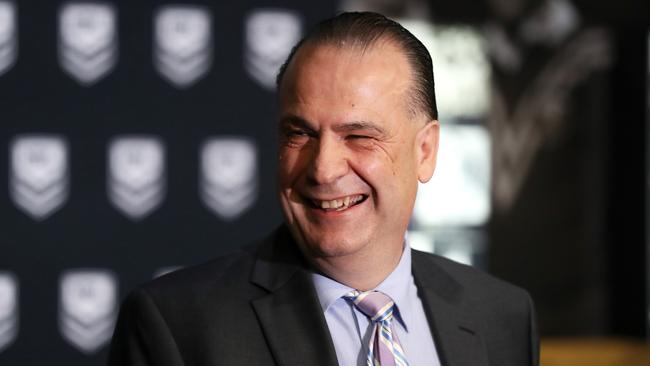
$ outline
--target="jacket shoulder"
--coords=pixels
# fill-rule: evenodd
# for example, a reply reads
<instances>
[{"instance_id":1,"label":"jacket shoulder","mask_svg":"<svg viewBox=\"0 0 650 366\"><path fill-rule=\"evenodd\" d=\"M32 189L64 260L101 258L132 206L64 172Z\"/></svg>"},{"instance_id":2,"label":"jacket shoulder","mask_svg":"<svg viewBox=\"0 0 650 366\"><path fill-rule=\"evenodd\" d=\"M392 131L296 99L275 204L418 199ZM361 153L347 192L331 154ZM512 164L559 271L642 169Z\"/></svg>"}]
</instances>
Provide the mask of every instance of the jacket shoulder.
<instances>
[{"instance_id":1,"label":"jacket shoulder","mask_svg":"<svg viewBox=\"0 0 650 366\"><path fill-rule=\"evenodd\" d=\"M243 337L259 339L261 333L255 331L256 323L250 300L264 294L264 290L249 282L255 259L255 247L238 250L205 263L177 270L140 285L130 292L121 307L111 348L110 365L172 365L203 364L201 358L212 354L233 355L227 351L235 343L241 343ZM245 324L246 331L223 338L223 329L236 329L240 324ZM147 360L141 364L138 360Z\"/></svg>"},{"instance_id":2,"label":"jacket shoulder","mask_svg":"<svg viewBox=\"0 0 650 366\"><path fill-rule=\"evenodd\" d=\"M178 311L182 309L186 310L203 308L208 300L213 305L219 305L223 300L236 298L238 293L255 291L259 291L249 281L251 273L255 260L255 251L258 243L253 244L212 259L204 263L186 267L166 274L144 283L132 290L131 296L144 295L150 299L152 303L164 313ZM228 292L233 296L223 296Z\"/></svg>"},{"instance_id":3,"label":"jacket shoulder","mask_svg":"<svg viewBox=\"0 0 650 366\"><path fill-rule=\"evenodd\" d=\"M414 262L421 267L426 266L430 269L422 272L437 277L443 277L430 282L438 284L444 283L444 287L449 296L462 296L464 300L484 308L492 306L501 308L501 310L522 311L527 312L531 302L530 296L526 290L483 271L471 266L459 263L441 256L413 250Z\"/></svg>"},{"instance_id":4,"label":"jacket shoulder","mask_svg":"<svg viewBox=\"0 0 650 366\"><path fill-rule=\"evenodd\" d=\"M447 303L462 313L470 317L481 330L490 358L495 365L537 365L539 361L539 343L534 306L531 298L527 291L473 267L455 262L440 256L414 251L413 256L414 270L421 278L415 278L424 286L431 289ZM506 350L503 345L509 345Z\"/></svg>"}]
</instances>

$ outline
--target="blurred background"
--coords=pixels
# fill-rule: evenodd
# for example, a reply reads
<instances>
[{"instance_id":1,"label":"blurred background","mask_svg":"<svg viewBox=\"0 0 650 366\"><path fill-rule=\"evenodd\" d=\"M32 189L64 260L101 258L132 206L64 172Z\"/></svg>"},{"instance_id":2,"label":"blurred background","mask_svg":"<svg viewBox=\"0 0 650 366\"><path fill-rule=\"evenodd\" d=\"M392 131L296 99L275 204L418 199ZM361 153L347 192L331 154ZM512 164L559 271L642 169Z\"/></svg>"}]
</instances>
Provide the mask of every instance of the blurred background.
<instances>
[{"instance_id":1,"label":"blurred background","mask_svg":"<svg viewBox=\"0 0 650 366\"><path fill-rule=\"evenodd\" d=\"M273 79L294 43L316 22L344 10L374 10L396 19L419 37L432 53L442 132L438 168L432 182L421 186L408 236L412 246L481 268L529 290L536 304L542 341L542 365L650 365L650 129L650 3L646 0L599 1L577 0L472 0L206 1L66 1L0 0L0 365L103 365L120 301L136 285L178 268L202 262L263 236L282 221L274 193L277 105Z\"/></svg>"}]
</instances>

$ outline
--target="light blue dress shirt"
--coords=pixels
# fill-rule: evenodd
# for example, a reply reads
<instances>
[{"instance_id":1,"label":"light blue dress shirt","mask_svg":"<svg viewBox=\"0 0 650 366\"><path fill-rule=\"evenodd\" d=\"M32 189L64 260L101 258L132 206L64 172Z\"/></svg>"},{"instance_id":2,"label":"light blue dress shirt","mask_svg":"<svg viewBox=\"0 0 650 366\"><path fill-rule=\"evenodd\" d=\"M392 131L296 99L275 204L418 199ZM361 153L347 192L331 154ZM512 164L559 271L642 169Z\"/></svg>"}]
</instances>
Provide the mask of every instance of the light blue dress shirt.
<instances>
[{"instance_id":1,"label":"light blue dress shirt","mask_svg":"<svg viewBox=\"0 0 650 366\"><path fill-rule=\"evenodd\" d=\"M440 366L439 360L430 328L424 310L422 303L418 295L411 269L411 252L409 244L405 243L403 252L399 263L390 275L374 289L390 296L396 305L397 310L394 314L395 329L410 366ZM320 274L313 272L312 277L320 303L324 313L334 345L338 361L340 366L365 366L368 349L368 344L372 333L373 327L368 318L342 297L353 289Z\"/></svg>"}]
</instances>

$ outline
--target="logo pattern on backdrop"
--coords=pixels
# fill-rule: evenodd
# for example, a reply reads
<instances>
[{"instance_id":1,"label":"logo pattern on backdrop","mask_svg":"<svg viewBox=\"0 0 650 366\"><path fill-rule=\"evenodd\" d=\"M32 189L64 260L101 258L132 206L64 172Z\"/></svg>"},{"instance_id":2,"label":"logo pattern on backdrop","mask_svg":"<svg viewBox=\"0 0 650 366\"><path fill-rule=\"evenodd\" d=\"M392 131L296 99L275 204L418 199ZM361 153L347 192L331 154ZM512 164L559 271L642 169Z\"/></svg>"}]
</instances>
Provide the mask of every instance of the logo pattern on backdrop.
<instances>
[{"instance_id":1,"label":"logo pattern on backdrop","mask_svg":"<svg viewBox=\"0 0 650 366\"><path fill-rule=\"evenodd\" d=\"M36 220L43 220L61 207L67 199L69 190L68 165L68 154L67 143L60 137L49 135L34 135L16 137L10 147L11 163L11 170L9 179L10 195L16 206Z\"/></svg>"},{"instance_id":2,"label":"logo pattern on backdrop","mask_svg":"<svg viewBox=\"0 0 650 366\"><path fill-rule=\"evenodd\" d=\"M210 13L204 8L196 6L164 6L156 12L154 22L154 66L164 78L177 87L182 88L188 87L206 74L210 69L212 62L212 21Z\"/></svg>"},{"instance_id":3,"label":"logo pattern on backdrop","mask_svg":"<svg viewBox=\"0 0 650 366\"><path fill-rule=\"evenodd\" d=\"M16 61L18 53L17 22L15 3L7 1L0 1L0 75L1 75L10 69Z\"/></svg>"},{"instance_id":4,"label":"logo pattern on backdrop","mask_svg":"<svg viewBox=\"0 0 650 366\"><path fill-rule=\"evenodd\" d=\"M199 186L200 196L207 207L220 217L227 220L232 220L238 217L251 207L258 194L257 152L254 142L244 137L217 137L207 140L203 145L201 151L201 159Z\"/></svg>"},{"instance_id":5,"label":"logo pattern on backdrop","mask_svg":"<svg viewBox=\"0 0 650 366\"><path fill-rule=\"evenodd\" d=\"M45 220L62 208L69 197L71 155L66 137L45 133L16 135L9 143L9 194L15 206L36 221ZM115 68L119 59L118 20L117 7L109 1L77 1L62 3L57 14L57 57L60 70L84 87L91 87L109 75ZM156 8L152 15L152 64L161 77L179 89L188 88L207 75L213 64L214 41L212 15L207 7L191 5L167 5ZM166 147L161 138L149 135L126 135L114 137L107 145L106 192L109 201L118 211L134 221L143 219L159 208L167 193ZM91 355L107 345L113 332L118 310L118 280L114 273L106 269L91 268L64 271L59 278L58 307L58 329L63 339L77 351ZM211 137L202 144L199 154L199 197L207 209L226 221L235 220L251 208L259 195L258 151L254 141L244 136ZM303 19L298 13L283 9L261 9L249 13L244 21L244 71L262 88L274 90L277 71L303 32ZM0 271L0 353L15 341L19 331L19 283L13 273ZM17 1L0 0L0 76L11 70L18 58L18 32ZM153 276L160 276L180 268L175 265L158 269Z\"/></svg>"},{"instance_id":6,"label":"logo pattern on backdrop","mask_svg":"<svg viewBox=\"0 0 650 366\"><path fill-rule=\"evenodd\" d=\"M113 6L103 3L71 3L62 6L59 16L59 61L62 68L72 77L83 85L91 85L106 75L116 64L118 56L118 45L116 21L116 13Z\"/></svg>"},{"instance_id":7,"label":"logo pattern on backdrop","mask_svg":"<svg viewBox=\"0 0 650 366\"><path fill-rule=\"evenodd\" d=\"M155 10L153 17L153 65L160 75L171 84L180 89L188 88L206 75L213 65L213 26L212 15L207 8L196 5L164 5ZM62 5L58 17L58 58L62 69L83 86L91 86L107 75L117 64L119 52L117 12L115 6L105 2L73 2ZM244 68L251 78L262 87L269 90L275 89L275 78L280 67L303 33L303 18L296 12L285 9L258 9L249 13L245 20ZM0 75L9 70L17 58L18 47L16 8L13 1L0 1Z\"/></svg>"},{"instance_id":8,"label":"logo pattern on backdrop","mask_svg":"<svg viewBox=\"0 0 650 366\"><path fill-rule=\"evenodd\" d=\"M61 137L45 134L33 135L18 135L10 146L11 170L9 178L10 194L16 206L37 221L45 220L64 205L69 195L69 167L67 142ZM137 221L144 218L160 206L166 195L166 156L164 143L158 138L153 136L126 135L116 137L108 144L106 190L109 201L118 210L130 219ZM200 148L200 174L199 195L206 207L228 222L238 217L252 206L258 195L258 166L257 149L255 144L250 138L226 136L209 138Z\"/></svg>"},{"instance_id":9,"label":"logo pattern on backdrop","mask_svg":"<svg viewBox=\"0 0 650 366\"><path fill-rule=\"evenodd\" d=\"M100 269L82 269L80 270L70 270L63 273L60 279L59 329L64 339L80 351L90 354L107 344L112 335L117 315L118 288L117 279L112 272Z\"/></svg>"},{"instance_id":10,"label":"logo pattern on backdrop","mask_svg":"<svg viewBox=\"0 0 650 366\"><path fill-rule=\"evenodd\" d=\"M18 291L18 286L17 281L14 275L8 272L0 272L0 351L1 351L10 345L16 337L18 333L19 324Z\"/></svg>"},{"instance_id":11,"label":"logo pattern on backdrop","mask_svg":"<svg viewBox=\"0 0 650 366\"><path fill-rule=\"evenodd\" d=\"M164 198L166 189L165 174L165 153L163 143L155 137L135 136L118 137L110 143L108 155L108 162L107 187L109 199L114 206L128 217L134 220L142 219L160 205Z\"/></svg>"},{"instance_id":12,"label":"logo pattern on backdrop","mask_svg":"<svg viewBox=\"0 0 650 366\"><path fill-rule=\"evenodd\" d=\"M263 87L271 90L275 88L275 81L277 73L282 64L288 56L293 46L298 42L302 35L302 18L296 13L288 10L274 9L254 10L248 16L245 23L245 53L244 57L245 69L251 77Z\"/></svg>"}]
</instances>

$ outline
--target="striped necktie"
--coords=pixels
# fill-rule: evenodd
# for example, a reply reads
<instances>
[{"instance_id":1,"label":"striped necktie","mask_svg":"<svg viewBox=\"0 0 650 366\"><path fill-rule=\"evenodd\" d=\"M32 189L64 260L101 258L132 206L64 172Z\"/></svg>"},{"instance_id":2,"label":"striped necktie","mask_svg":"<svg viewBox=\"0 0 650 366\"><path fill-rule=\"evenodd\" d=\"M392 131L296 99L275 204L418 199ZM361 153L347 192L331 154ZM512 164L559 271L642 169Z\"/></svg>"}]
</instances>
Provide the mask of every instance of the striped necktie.
<instances>
[{"instance_id":1,"label":"striped necktie","mask_svg":"<svg viewBox=\"0 0 650 366\"><path fill-rule=\"evenodd\" d=\"M355 290L345 295L345 298L349 300L363 313L368 316L374 327L369 343L367 358L367 366L408 366L403 350L400 344L392 322L393 316L394 303L391 298L383 293L376 291L359 292Z\"/></svg>"}]
</instances>

